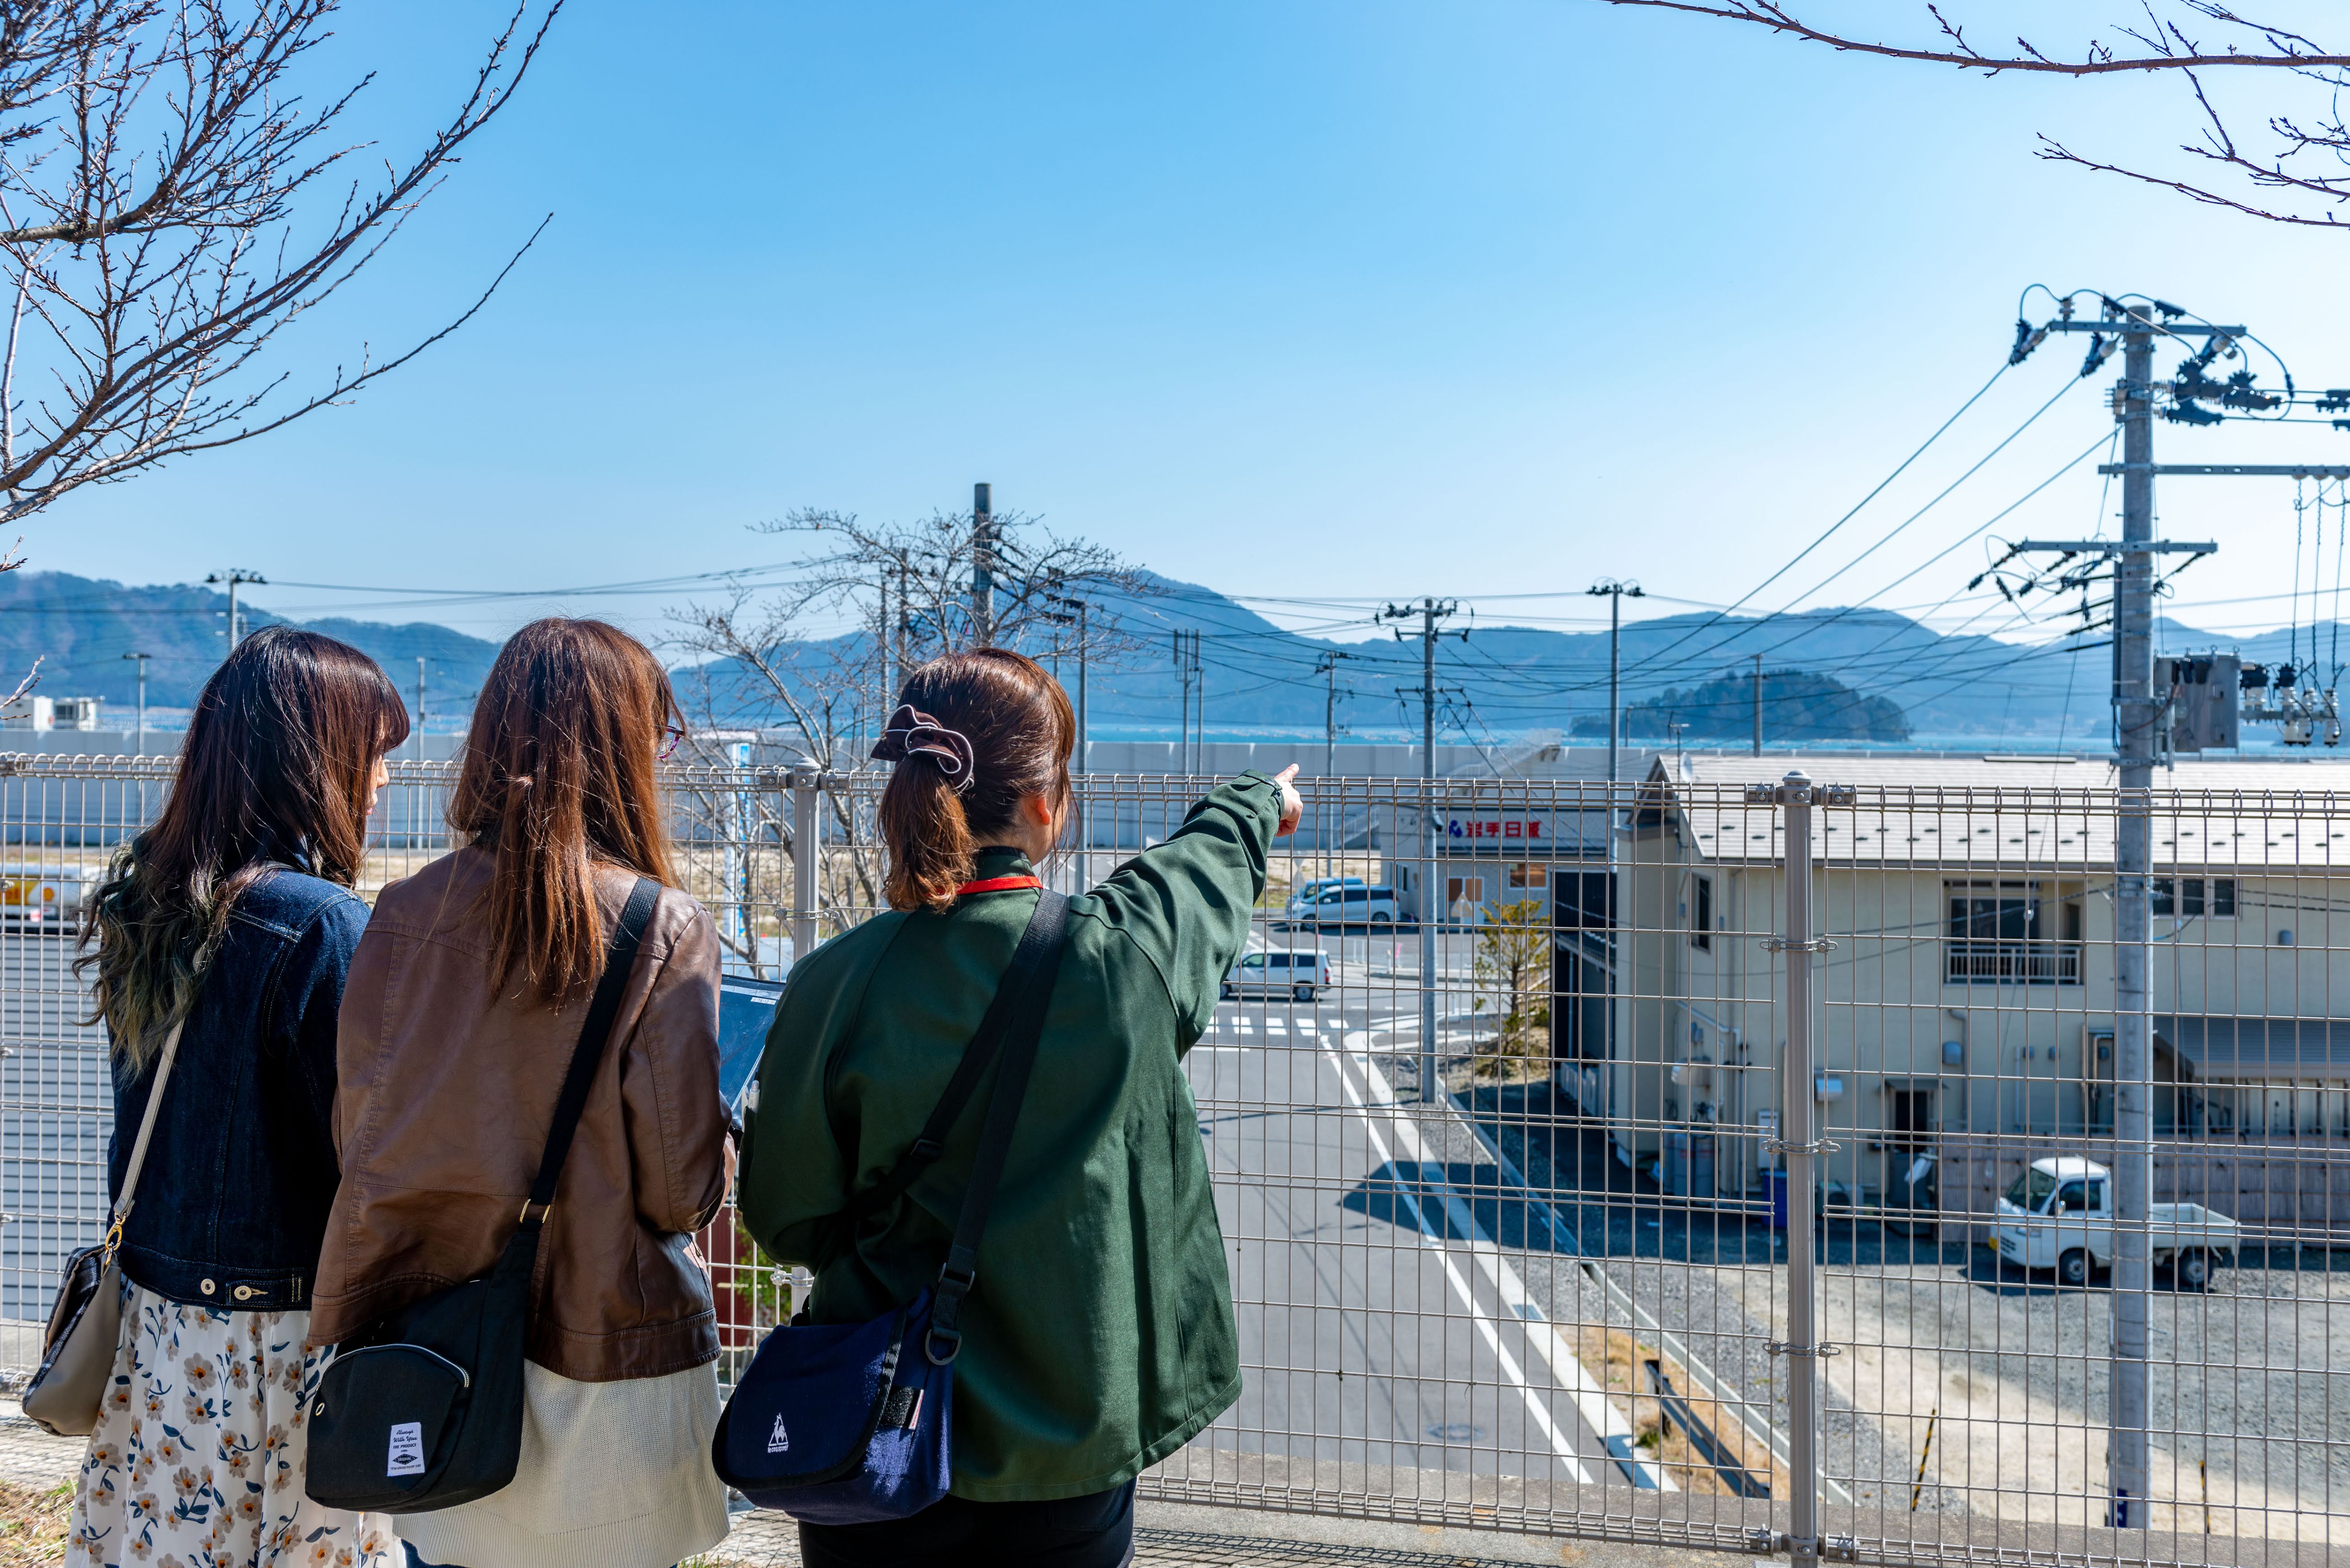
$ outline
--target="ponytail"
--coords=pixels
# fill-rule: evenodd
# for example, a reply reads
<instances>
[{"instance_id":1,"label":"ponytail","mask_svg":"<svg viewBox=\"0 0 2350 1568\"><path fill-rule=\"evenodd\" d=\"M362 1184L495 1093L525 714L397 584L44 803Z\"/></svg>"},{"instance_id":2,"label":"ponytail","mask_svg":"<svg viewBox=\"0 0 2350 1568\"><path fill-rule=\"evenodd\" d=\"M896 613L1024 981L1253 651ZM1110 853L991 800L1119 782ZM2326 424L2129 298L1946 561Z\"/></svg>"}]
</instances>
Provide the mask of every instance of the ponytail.
<instances>
[{"instance_id":1,"label":"ponytail","mask_svg":"<svg viewBox=\"0 0 2350 1568\"><path fill-rule=\"evenodd\" d=\"M879 829L889 852L884 895L893 909L941 910L952 906L958 887L972 878L976 851L968 817L952 784L935 765L899 765L885 790L879 806Z\"/></svg>"},{"instance_id":2,"label":"ponytail","mask_svg":"<svg viewBox=\"0 0 2350 1568\"><path fill-rule=\"evenodd\" d=\"M1075 743L1075 715L1060 685L1036 661L1007 649L990 648L937 658L911 673L873 758L896 765L879 805L879 826L889 860L884 891L892 909L943 911L953 905L958 888L972 876L977 847L1011 829L1023 799L1045 794L1058 812L1070 795L1068 763Z\"/></svg>"}]
</instances>

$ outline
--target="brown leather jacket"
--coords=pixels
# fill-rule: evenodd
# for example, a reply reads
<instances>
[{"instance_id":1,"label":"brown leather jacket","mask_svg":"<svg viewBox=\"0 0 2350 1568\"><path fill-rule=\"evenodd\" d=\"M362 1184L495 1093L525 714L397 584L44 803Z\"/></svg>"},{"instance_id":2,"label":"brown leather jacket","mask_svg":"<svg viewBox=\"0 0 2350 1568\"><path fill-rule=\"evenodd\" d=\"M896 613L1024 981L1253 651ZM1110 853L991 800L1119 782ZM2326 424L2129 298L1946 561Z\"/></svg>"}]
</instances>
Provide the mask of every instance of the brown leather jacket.
<instances>
[{"instance_id":1,"label":"brown leather jacket","mask_svg":"<svg viewBox=\"0 0 2350 1568\"><path fill-rule=\"evenodd\" d=\"M489 1270L515 1227L548 1133L562 1076L588 1009L585 994L559 1012L502 994L487 971L489 856L464 848L383 889L353 961L340 1006L335 1131L342 1174L317 1275L308 1337L315 1345L352 1339L389 1312ZM711 916L682 892L662 889L563 1172L537 1258L529 1358L563 1376L589 1383L660 1376L712 1361L718 1351L711 1286L690 1240L718 1210L725 1182L716 1033L719 947ZM598 872L597 893L606 930L616 923L634 878L617 869Z\"/></svg>"}]
</instances>

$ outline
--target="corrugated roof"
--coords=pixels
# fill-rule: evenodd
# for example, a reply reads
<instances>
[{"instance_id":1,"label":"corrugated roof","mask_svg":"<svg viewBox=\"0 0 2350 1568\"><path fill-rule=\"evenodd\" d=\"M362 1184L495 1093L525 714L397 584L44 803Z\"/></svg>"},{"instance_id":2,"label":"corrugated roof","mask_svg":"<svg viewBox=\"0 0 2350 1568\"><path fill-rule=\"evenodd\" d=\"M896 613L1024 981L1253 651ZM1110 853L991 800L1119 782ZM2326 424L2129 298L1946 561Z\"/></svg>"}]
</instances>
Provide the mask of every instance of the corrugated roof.
<instances>
[{"instance_id":1,"label":"corrugated roof","mask_svg":"<svg viewBox=\"0 0 2350 1568\"><path fill-rule=\"evenodd\" d=\"M1727 863L1775 862L1783 853L1782 815L1775 806L1745 803L1749 785L1775 784L1797 766L1819 784L1853 786L1857 804L1814 811L1813 854L1825 864L2003 871L2110 872L2122 797L2110 763L1999 757L1693 755L1659 759L1646 784L1651 805L1678 812L1700 857ZM2156 867L2246 873L2350 873L2350 762L2289 763L2184 761L2158 773L2147 798L2152 813Z\"/></svg>"}]
</instances>

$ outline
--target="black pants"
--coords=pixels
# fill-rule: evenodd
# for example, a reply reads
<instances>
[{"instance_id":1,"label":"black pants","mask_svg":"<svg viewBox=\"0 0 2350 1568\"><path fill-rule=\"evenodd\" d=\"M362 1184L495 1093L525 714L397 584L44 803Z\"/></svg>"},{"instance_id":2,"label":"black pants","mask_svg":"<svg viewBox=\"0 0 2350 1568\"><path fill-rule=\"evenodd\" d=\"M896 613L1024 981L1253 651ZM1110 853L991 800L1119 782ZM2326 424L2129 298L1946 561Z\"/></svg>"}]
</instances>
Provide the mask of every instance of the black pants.
<instances>
[{"instance_id":1,"label":"black pants","mask_svg":"<svg viewBox=\"0 0 2350 1568\"><path fill-rule=\"evenodd\" d=\"M917 1568L923 1564L951 1564L957 1568L1124 1568L1132 1559L1134 1481L1109 1491L1045 1502L976 1502L951 1496L905 1520L850 1526L799 1525L805 1568Z\"/></svg>"}]
</instances>

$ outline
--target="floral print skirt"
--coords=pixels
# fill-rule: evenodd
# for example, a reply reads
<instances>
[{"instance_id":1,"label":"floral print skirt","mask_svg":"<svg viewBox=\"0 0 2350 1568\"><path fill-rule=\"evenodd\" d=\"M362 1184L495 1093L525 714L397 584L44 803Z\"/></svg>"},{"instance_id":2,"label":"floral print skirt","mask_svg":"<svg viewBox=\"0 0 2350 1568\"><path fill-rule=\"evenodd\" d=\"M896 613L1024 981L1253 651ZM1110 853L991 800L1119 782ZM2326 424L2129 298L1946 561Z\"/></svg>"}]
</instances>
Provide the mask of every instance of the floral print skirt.
<instances>
[{"instance_id":1,"label":"floral print skirt","mask_svg":"<svg viewBox=\"0 0 2350 1568\"><path fill-rule=\"evenodd\" d=\"M122 1334L109 1389L78 1475L65 1562L68 1568L397 1568L402 1553L387 1517L325 1509L308 1501L304 1489L307 1405L334 1351L304 1349L307 1313L228 1312L168 1302L126 1282Z\"/></svg>"}]
</instances>

